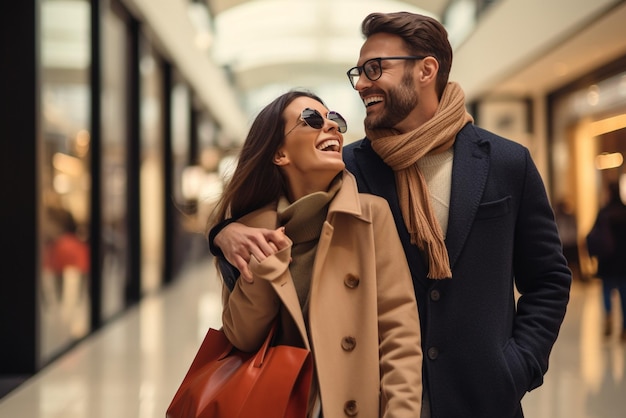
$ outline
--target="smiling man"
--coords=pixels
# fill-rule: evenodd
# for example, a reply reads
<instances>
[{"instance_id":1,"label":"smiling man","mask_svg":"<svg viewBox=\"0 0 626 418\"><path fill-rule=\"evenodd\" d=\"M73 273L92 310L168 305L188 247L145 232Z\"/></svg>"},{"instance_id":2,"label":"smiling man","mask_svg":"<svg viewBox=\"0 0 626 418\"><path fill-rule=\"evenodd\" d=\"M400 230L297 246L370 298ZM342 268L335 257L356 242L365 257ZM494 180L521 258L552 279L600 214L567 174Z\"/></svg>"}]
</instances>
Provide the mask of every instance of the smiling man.
<instances>
[{"instance_id":1,"label":"smiling man","mask_svg":"<svg viewBox=\"0 0 626 418\"><path fill-rule=\"evenodd\" d=\"M411 271L420 314L424 360L424 393L422 417L523 418L520 402L525 393L541 385L568 303L571 279L543 183L527 149L518 144L476 127L466 110L463 91L459 85L448 81L452 60L452 51L445 28L437 21L427 16L401 12L388 14L372 13L363 20L362 29L365 39L357 65L346 74L366 106L365 138L344 148L345 167L355 175L360 191L383 196L390 204ZM514 292L516 286L521 295L516 305Z\"/></svg>"}]
</instances>

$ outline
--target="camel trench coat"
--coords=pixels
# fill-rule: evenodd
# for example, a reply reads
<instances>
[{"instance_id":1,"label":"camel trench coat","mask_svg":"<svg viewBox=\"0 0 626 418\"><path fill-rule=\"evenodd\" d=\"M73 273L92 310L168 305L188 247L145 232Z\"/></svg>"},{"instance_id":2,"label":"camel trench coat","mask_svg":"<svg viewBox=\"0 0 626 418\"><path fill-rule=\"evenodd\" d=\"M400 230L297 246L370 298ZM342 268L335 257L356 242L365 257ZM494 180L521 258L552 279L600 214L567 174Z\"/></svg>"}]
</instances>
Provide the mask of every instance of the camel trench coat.
<instances>
[{"instance_id":1,"label":"camel trench coat","mask_svg":"<svg viewBox=\"0 0 626 418\"><path fill-rule=\"evenodd\" d=\"M410 273L388 204L383 198L358 193L354 177L345 171L343 185L331 203L320 237L313 269L309 299L309 324L305 323L289 268L291 246L260 262L253 257L250 266L254 276L253 284L239 278L232 292L224 290L223 329L233 344L243 351L254 351L260 346L275 317L280 316L281 330L280 342L306 347L312 351L319 384L324 418L353 417L365 418L420 417L422 386L422 357L419 318ZM277 228L276 211L274 205L249 214L239 221L251 226Z\"/></svg>"}]
</instances>

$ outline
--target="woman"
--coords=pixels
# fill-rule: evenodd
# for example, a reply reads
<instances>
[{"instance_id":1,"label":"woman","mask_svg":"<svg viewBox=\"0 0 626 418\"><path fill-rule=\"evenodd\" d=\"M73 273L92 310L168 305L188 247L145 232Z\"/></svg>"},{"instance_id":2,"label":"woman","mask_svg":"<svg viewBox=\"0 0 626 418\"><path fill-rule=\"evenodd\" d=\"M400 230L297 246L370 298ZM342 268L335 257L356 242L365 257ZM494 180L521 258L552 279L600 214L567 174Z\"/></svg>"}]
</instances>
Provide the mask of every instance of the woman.
<instances>
[{"instance_id":1,"label":"woman","mask_svg":"<svg viewBox=\"0 0 626 418\"><path fill-rule=\"evenodd\" d=\"M292 245L262 260L252 257L249 265L254 281L236 280L232 292L224 288L223 330L234 346L244 351L258 350L276 317L279 322L278 343L304 347L312 351L315 367L308 417L323 416L329 418L348 416L371 417L419 417L421 404L421 338L416 304L410 274L388 205L385 200L371 195L359 194L353 176L345 170L341 154L346 123L340 115L327 109L320 98L308 92L293 90L277 98L261 111L253 123L240 155L238 165L218 204L214 225L232 217L249 226L268 228L283 228Z\"/></svg>"}]
</instances>

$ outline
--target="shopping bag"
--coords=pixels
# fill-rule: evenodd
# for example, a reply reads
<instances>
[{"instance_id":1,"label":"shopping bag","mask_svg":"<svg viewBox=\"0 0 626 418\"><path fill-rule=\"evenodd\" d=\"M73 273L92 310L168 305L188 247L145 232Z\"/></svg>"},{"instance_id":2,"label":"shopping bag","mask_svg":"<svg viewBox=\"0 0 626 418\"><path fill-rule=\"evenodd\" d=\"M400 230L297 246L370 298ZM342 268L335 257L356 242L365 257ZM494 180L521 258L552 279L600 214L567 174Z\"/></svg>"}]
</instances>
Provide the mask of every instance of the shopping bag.
<instances>
[{"instance_id":1,"label":"shopping bag","mask_svg":"<svg viewBox=\"0 0 626 418\"><path fill-rule=\"evenodd\" d=\"M166 418L282 418L305 418L312 376L312 364L311 353L303 348L283 345L271 346L276 327L275 323L260 349L255 353L242 352L233 347L222 330L209 329L189 369L168 408L166 414Z\"/></svg>"}]
</instances>

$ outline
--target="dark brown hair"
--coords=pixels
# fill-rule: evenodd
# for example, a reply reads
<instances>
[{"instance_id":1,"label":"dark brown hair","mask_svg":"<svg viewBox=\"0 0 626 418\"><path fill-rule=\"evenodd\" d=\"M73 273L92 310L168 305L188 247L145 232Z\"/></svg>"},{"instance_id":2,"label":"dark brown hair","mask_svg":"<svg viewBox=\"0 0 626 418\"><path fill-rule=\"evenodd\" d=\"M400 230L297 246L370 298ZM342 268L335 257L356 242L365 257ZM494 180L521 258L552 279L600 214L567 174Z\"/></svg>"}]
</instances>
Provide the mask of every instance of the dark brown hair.
<instances>
[{"instance_id":1,"label":"dark brown hair","mask_svg":"<svg viewBox=\"0 0 626 418\"><path fill-rule=\"evenodd\" d=\"M286 184L278 167L273 163L274 155L284 141L285 122L283 115L285 108L298 97L309 97L325 105L317 95L305 90L291 90L275 99L261 110L253 122L240 153L236 169L227 184L208 223L208 230L227 218L238 218L277 200L285 191Z\"/></svg>"},{"instance_id":2,"label":"dark brown hair","mask_svg":"<svg viewBox=\"0 0 626 418\"><path fill-rule=\"evenodd\" d=\"M394 13L371 13L362 21L362 33L366 38L377 33L387 33L396 35L401 37L408 48L410 53L414 55L426 55L435 57L439 63L439 69L436 84L436 90L440 99L447 84L452 64L452 50L445 27L435 19L423 15L406 12L396 12Z\"/></svg>"}]
</instances>

